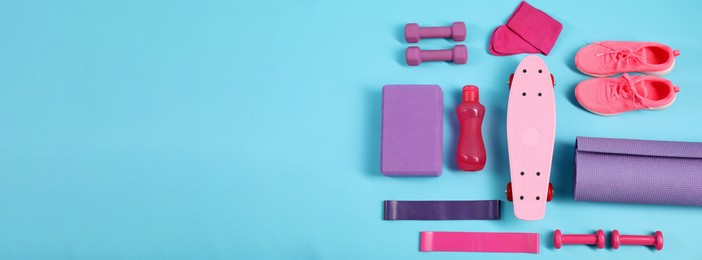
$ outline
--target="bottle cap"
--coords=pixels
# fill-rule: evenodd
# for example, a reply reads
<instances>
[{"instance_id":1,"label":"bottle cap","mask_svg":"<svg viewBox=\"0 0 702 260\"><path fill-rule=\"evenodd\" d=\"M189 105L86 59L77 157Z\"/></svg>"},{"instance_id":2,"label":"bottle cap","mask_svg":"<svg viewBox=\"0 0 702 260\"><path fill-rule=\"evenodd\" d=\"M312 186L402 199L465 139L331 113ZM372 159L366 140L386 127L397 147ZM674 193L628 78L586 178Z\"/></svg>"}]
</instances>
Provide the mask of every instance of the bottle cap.
<instances>
[{"instance_id":1,"label":"bottle cap","mask_svg":"<svg viewBox=\"0 0 702 260\"><path fill-rule=\"evenodd\" d=\"M464 85L462 92L463 102L478 102L479 100L479 90L477 86L471 85L466 85L465 87Z\"/></svg>"}]
</instances>

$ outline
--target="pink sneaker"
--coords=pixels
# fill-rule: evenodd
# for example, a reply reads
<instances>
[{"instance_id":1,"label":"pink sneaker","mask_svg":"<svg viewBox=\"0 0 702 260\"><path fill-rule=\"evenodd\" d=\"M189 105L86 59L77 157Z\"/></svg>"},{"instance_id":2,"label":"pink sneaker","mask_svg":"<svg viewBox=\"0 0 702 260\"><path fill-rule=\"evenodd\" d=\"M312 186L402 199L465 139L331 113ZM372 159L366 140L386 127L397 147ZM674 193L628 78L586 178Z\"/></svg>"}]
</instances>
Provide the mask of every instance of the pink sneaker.
<instances>
[{"instance_id":1,"label":"pink sneaker","mask_svg":"<svg viewBox=\"0 0 702 260\"><path fill-rule=\"evenodd\" d=\"M675 100L676 92L679 92L679 88L675 86L668 80L654 76L634 76L632 77L625 73L621 78L594 78L583 81L576 86L575 93L577 101L586 109L593 113L604 116L610 116L629 111L646 109L653 110L662 110L672 105Z\"/></svg>"},{"instance_id":2,"label":"pink sneaker","mask_svg":"<svg viewBox=\"0 0 702 260\"><path fill-rule=\"evenodd\" d=\"M640 72L653 75L662 76L672 71L675 61L675 57L680 54L679 50L673 50L668 46L659 43L651 42L635 42L613 41L606 41L592 43L580 49L577 53L575 59L576 67L583 73L595 77L606 77L627 72Z\"/></svg>"}]
</instances>

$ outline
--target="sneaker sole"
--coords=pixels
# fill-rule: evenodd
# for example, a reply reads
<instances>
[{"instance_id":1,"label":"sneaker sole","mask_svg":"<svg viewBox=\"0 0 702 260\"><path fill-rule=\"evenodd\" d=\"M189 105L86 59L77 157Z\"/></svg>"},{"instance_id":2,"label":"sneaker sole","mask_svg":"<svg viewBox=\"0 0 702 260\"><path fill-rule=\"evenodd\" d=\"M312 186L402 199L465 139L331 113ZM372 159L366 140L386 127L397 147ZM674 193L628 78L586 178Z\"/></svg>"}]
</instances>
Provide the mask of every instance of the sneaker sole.
<instances>
[{"instance_id":1,"label":"sneaker sole","mask_svg":"<svg viewBox=\"0 0 702 260\"><path fill-rule=\"evenodd\" d=\"M590 112L597 115L604 116L613 116L621 114L625 112L623 112L612 114L604 114L596 112L593 111L584 106L583 105L580 101L576 99L581 107ZM676 95L670 103L663 106L652 108L642 109L645 110L652 110L657 111L666 109L673 105L674 101L675 103ZM630 112L631 111L626 111L626 112Z\"/></svg>"},{"instance_id":2,"label":"sneaker sole","mask_svg":"<svg viewBox=\"0 0 702 260\"><path fill-rule=\"evenodd\" d=\"M675 60L674 60L671 66L667 69L663 71L649 72L640 72L642 73L656 76L661 77L668 74L669 73L674 69L675 65ZM593 77L601 78L604 77L609 77L620 74L622 73L608 74L602 74L604 75L596 74L592 74L585 72L580 68L576 66L580 72L586 75Z\"/></svg>"}]
</instances>

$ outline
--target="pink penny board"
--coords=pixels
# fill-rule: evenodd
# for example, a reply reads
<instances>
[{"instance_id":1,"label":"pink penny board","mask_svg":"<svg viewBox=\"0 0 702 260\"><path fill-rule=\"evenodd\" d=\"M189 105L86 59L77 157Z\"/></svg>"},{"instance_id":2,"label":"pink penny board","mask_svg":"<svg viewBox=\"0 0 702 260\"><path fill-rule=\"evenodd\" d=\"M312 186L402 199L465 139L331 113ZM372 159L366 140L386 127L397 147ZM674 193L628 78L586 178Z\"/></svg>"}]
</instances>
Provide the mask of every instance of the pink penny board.
<instances>
[{"instance_id":1,"label":"pink penny board","mask_svg":"<svg viewBox=\"0 0 702 260\"><path fill-rule=\"evenodd\" d=\"M549 190L549 182L555 135L555 108L554 85L553 79L543 60L535 55L524 57L511 79L509 99L507 111L507 130L511 183L511 194L514 205L515 216L519 219L526 220L537 220L544 217Z\"/></svg>"}]
</instances>

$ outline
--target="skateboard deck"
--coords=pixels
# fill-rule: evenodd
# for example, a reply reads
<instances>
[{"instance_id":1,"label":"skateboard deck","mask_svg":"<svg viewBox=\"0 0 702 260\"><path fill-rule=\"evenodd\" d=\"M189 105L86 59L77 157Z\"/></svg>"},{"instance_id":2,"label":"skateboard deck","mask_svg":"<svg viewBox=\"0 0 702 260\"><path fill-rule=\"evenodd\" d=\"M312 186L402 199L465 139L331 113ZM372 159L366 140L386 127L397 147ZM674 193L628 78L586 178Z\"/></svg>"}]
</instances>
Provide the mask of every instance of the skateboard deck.
<instances>
[{"instance_id":1,"label":"skateboard deck","mask_svg":"<svg viewBox=\"0 0 702 260\"><path fill-rule=\"evenodd\" d=\"M554 80L543 60L535 55L524 57L510 80L510 89L507 113L507 134L511 183L507 185L508 200L512 200L514 204L514 211L516 218L524 220L537 220L543 218L545 214L547 200L551 200L552 190L549 182L555 135L555 109Z\"/></svg>"}]
</instances>

